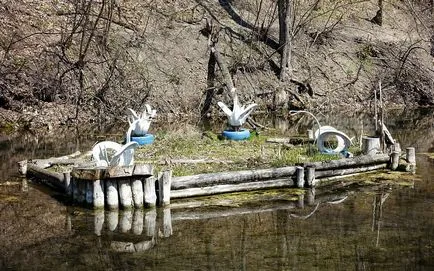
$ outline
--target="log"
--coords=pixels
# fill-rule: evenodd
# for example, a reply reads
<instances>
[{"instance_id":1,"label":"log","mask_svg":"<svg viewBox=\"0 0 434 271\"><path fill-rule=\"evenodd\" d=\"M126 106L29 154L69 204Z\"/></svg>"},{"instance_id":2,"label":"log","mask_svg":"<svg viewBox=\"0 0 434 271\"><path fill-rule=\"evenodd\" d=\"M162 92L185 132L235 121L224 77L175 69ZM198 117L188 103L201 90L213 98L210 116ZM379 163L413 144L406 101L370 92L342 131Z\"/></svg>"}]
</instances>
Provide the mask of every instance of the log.
<instances>
[{"instance_id":1,"label":"log","mask_svg":"<svg viewBox=\"0 0 434 271\"><path fill-rule=\"evenodd\" d=\"M218 184L238 184L250 181L259 180L271 179L275 179L285 177L290 177L294 175L296 170L297 169L293 166L288 167L265 169L248 170L227 172L214 173L193 175L191 176L174 177L172 180L171 187L172 191L180 189L197 188L206 186L210 186Z\"/></svg>"},{"instance_id":2,"label":"log","mask_svg":"<svg viewBox=\"0 0 434 271\"><path fill-rule=\"evenodd\" d=\"M264 189L290 187L294 186L294 181L290 179L273 179L275 180L263 181L251 182L247 183L231 184L227 184L217 185L202 187L197 187L175 190L171 190L171 198L182 198L198 196L202 196L233 192L250 191Z\"/></svg>"},{"instance_id":3,"label":"log","mask_svg":"<svg viewBox=\"0 0 434 271\"><path fill-rule=\"evenodd\" d=\"M305 187L313 187L313 186L315 179L315 168L311 166L307 166L305 169Z\"/></svg>"},{"instance_id":4,"label":"log","mask_svg":"<svg viewBox=\"0 0 434 271\"><path fill-rule=\"evenodd\" d=\"M93 186L92 193L93 191L93 207L96 209L103 209L104 207L104 182L100 180L97 180L92 182Z\"/></svg>"},{"instance_id":5,"label":"log","mask_svg":"<svg viewBox=\"0 0 434 271\"><path fill-rule=\"evenodd\" d=\"M296 186L299 188L303 188L304 186L305 179L304 176L304 168L300 166L297 166L296 169Z\"/></svg>"},{"instance_id":6,"label":"log","mask_svg":"<svg viewBox=\"0 0 434 271\"><path fill-rule=\"evenodd\" d=\"M363 136L362 139L362 153L365 155L374 155L381 152L381 148L380 139L381 138L377 137Z\"/></svg>"},{"instance_id":7,"label":"log","mask_svg":"<svg viewBox=\"0 0 434 271\"><path fill-rule=\"evenodd\" d=\"M400 152L396 151L393 151L391 154L391 160L390 167L392 170L396 170L398 167L399 166Z\"/></svg>"},{"instance_id":8,"label":"log","mask_svg":"<svg viewBox=\"0 0 434 271\"><path fill-rule=\"evenodd\" d=\"M170 204L171 181L172 179L172 171L170 170L165 170L167 171L160 172L158 175L158 188L159 186L157 200L159 205L166 205Z\"/></svg>"},{"instance_id":9,"label":"log","mask_svg":"<svg viewBox=\"0 0 434 271\"><path fill-rule=\"evenodd\" d=\"M133 206L133 202L131 184L129 179L120 179L119 181L118 179L119 197L119 202L122 209L131 209Z\"/></svg>"},{"instance_id":10,"label":"log","mask_svg":"<svg viewBox=\"0 0 434 271\"><path fill-rule=\"evenodd\" d=\"M117 182L114 180L105 180L106 189L105 190L106 194L105 192L106 197L105 202L108 208L111 209L118 209L119 205L119 201L118 196L119 198L118 191Z\"/></svg>"},{"instance_id":11,"label":"log","mask_svg":"<svg viewBox=\"0 0 434 271\"><path fill-rule=\"evenodd\" d=\"M156 198L155 184L156 182L155 177L152 176L147 178L146 179L144 183L144 198L145 206L147 207L151 207L156 206L157 196Z\"/></svg>"},{"instance_id":12,"label":"log","mask_svg":"<svg viewBox=\"0 0 434 271\"><path fill-rule=\"evenodd\" d=\"M64 175L60 173L53 172L36 166L28 163L27 168L27 176L30 177L35 177L39 181L46 184L55 189L63 192L65 191L64 180Z\"/></svg>"},{"instance_id":13,"label":"log","mask_svg":"<svg viewBox=\"0 0 434 271\"><path fill-rule=\"evenodd\" d=\"M385 154L379 154L377 155L368 155L358 156L354 157L328 161L303 163L302 166L306 167L310 166L315 168L316 171L321 170L332 169L345 168L357 166L363 166L367 165L387 163L390 159L389 155Z\"/></svg>"},{"instance_id":14,"label":"log","mask_svg":"<svg viewBox=\"0 0 434 271\"><path fill-rule=\"evenodd\" d=\"M144 203L143 183L141 179L136 178L131 181L131 185L132 195L134 206L136 208L143 208L144 204Z\"/></svg>"},{"instance_id":15,"label":"log","mask_svg":"<svg viewBox=\"0 0 434 271\"><path fill-rule=\"evenodd\" d=\"M388 163L384 163L380 164L372 165L367 166L354 168L334 169L328 170L316 171L315 176L316 179L326 178L340 176L353 174L371 171L384 168L387 168Z\"/></svg>"},{"instance_id":16,"label":"log","mask_svg":"<svg viewBox=\"0 0 434 271\"><path fill-rule=\"evenodd\" d=\"M85 181L83 180L85 187L85 202L87 206L93 206L93 181Z\"/></svg>"},{"instance_id":17,"label":"log","mask_svg":"<svg viewBox=\"0 0 434 271\"><path fill-rule=\"evenodd\" d=\"M39 167L43 168L47 168L53 165L53 163L58 163L62 161L64 162L62 163L68 163L66 160L77 157L81 155L81 153L82 152L78 151L73 153L72 154L59 157L53 157L46 159L34 159L29 161L29 163L31 163ZM83 161L84 160L78 159L79 161Z\"/></svg>"},{"instance_id":18,"label":"log","mask_svg":"<svg viewBox=\"0 0 434 271\"><path fill-rule=\"evenodd\" d=\"M406 148L406 161L411 164L416 164L416 160L415 149L414 147L410 147Z\"/></svg>"}]
</instances>

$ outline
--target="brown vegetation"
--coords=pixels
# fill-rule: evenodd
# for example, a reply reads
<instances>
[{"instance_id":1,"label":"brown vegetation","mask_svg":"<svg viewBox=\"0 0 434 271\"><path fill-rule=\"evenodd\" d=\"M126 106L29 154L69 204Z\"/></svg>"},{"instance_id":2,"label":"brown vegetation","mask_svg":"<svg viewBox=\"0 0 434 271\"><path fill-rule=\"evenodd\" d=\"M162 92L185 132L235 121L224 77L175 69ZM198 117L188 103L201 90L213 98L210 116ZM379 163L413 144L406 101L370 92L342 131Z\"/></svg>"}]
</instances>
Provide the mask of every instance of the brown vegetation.
<instances>
[{"instance_id":1,"label":"brown vegetation","mask_svg":"<svg viewBox=\"0 0 434 271\"><path fill-rule=\"evenodd\" d=\"M323 110L337 107L366 108L373 100L373 92L381 79L387 104L397 106L434 106L433 84L434 73L432 52L433 28L433 4L431 0L405 0L386 2L375 0L284 0L276 1L285 6L288 26L283 32L290 34L283 42L277 2L267 0L245 1L231 0L210 1L204 0L160 1L112 0L24 0L14 1L2 0L0 7L0 123L12 123L16 126L38 127L42 122L48 127L80 121L91 122L101 118L105 120L123 118L127 107L139 109L147 102L157 109L161 116L167 113L197 117L215 109L216 100L228 100L226 85L220 66L211 63L208 23L218 27L218 39L213 41L243 101L255 100L265 110L300 108ZM281 52L283 44L290 51Z\"/></svg>"}]
</instances>

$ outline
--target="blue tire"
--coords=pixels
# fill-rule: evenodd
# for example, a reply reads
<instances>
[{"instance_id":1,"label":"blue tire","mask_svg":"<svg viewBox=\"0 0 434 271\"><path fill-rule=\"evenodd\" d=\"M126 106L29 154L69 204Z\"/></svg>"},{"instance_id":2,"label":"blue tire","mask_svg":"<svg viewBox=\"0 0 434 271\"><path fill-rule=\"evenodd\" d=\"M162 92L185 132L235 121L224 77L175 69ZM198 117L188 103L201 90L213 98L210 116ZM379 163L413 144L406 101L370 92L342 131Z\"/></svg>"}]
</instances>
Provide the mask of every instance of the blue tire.
<instances>
[{"instance_id":1,"label":"blue tire","mask_svg":"<svg viewBox=\"0 0 434 271\"><path fill-rule=\"evenodd\" d=\"M222 133L223 137L230 140L240 141L241 140L245 140L249 138L250 136L250 131L247 129L242 129L239 131L224 130Z\"/></svg>"},{"instance_id":2,"label":"blue tire","mask_svg":"<svg viewBox=\"0 0 434 271\"><path fill-rule=\"evenodd\" d=\"M140 145L148 145L153 143L154 141L154 136L151 134L146 134L146 135L138 137L139 136L133 136L131 137L131 141L137 142Z\"/></svg>"}]
</instances>

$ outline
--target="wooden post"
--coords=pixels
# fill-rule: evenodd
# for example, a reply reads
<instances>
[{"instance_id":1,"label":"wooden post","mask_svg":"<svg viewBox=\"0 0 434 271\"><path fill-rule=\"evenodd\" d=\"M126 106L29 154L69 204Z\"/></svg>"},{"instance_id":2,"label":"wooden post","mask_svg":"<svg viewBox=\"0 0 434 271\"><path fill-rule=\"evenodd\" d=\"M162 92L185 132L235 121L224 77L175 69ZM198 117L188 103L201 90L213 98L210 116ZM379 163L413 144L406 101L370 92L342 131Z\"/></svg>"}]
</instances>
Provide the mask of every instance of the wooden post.
<instances>
[{"instance_id":1,"label":"wooden post","mask_svg":"<svg viewBox=\"0 0 434 271\"><path fill-rule=\"evenodd\" d=\"M381 152L380 138L376 137L363 136L362 139L362 153L366 155L373 155L378 153Z\"/></svg>"},{"instance_id":2,"label":"wooden post","mask_svg":"<svg viewBox=\"0 0 434 271\"><path fill-rule=\"evenodd\" d=\"M163 233L164 237L169 237L171 236L173 232L172 227L171 210L170 208L164 208L163 213Z\"/></svg>"},{"instance_id":3,"label":"wooden post","mask_svg":"<svg viewBox=\"0 0 434 271\"><path fill-rule=\"evenodd\" d=\"M117 207L116 209L110 210L107 214L107 225L109 230L111 231L115 231L118 225L119 221L119 215Z\"/></svg>"},{"instance_id":4,"label":"wooden post","mask_svg":"<svg viewBox=\"0 0 434 271\"><path fill-rule=\"evenodd\" d=\"M316 184L314 184L315 180L315 168L311 166L307 166L305 170L305 185L308 187L312 187Z\"/></svg>"},{"instance_id":5,"label":"wooden post","mask_svg":"<svg viewBox=\"0 0 434 271\"><path fill-rule=\"evenodd\" d=\"M133 205L132 193L130 181L129 179L121 179L118 181L119 191L119 199L121 208L126 209L130 209Z\"/></svg>"},{"instance_id":6,"label":"wooden post","mask_svg":"<svg viewBox=\"0 0 434 271\"><path fill-rule=\"evenodd\" d=\"M78 182L77 178L73 177L71 181L72 185L72 202L77 203L78 203L79 192L78 187Z\"/></svg>"},{"instance_id":7,"label":"wooden post","mask_svg":"<svg viewBox=\"0 0 434 271\"><path fill-rule=\"evenodd\" d=\"M134 206L136 208L143 208L144 197L143 190L143 184L141 179L136 178L131 181L131 185L132 195Z\"/></svg>"},{"instance_id":8,"label":"wooden post","mask_svg":"<svg viewBox=\"0 0 434 271\"><path fill-rule=\"evenodd\" d=\"M100 209L95 211L94 212L94 232L97 236L101 236L101 234L104 222L104 210Z\"/></svg>"},{"instance_id":9,"label":"wooden post","mask_svg":"<svg viewBox=\"0 0 434 271\"><path fill-rule=\"evenodd\" d=\"M146 235L150 237L154 237L156 233L156 221L157 213L155 208L145 212L145 217L144 221L146 230Z\"/></svg>"},{"instance_id":10,"label":"wooden post","mask_svg":"<svg viewBox=\"0 0 434 271\"><path fill-rule=\"evenodd\" d=\"M400 152L396 151L393 151L391 154L391 158L390 167L392 170L396 170L398 167L399 166Z\"/></svg>"},{"instance_id":11,"label":"wooden post","mask_svg":"<svg viewBox=\"0 0 434 271\"><path fill-rule=\"evenodd\" d=\"M166 205L170 204L170 191L171 185L172 171L170 170L166 170L164 171L159 173L158 176L158 186L159 188L157 200L159 205Z\"/></svg>"},{"instance_id":12,"label":"wooden post","mask_svg":"<svg viewBox=\"0 0 434 271\"><path fill-rule=\"evenodd\" d=\"M72 195L72 189L71 176L70 172L65 172L63 174L64 178L64 182L65 192L70 198Z\"/></svg>"},{"instance_id":13,"label":"wooden post","mask_svg":"<svg viewBox=\"0 0 434 271\"><path fill-rule=\"evenodd\" d=\"M416 159L415 148L413 147L410 147L406 148L406 160L408 164L406 167L406 171L415 173L414 172L416 171Z\"/></svg>"},{"instance_id":14,"label":"wooden post","mask_svg":"<svg viewBox=\"0 0 434 271\"><path fill-rule=\"evenodd\" d=\"M304 176L304 168L300 166L297 166L296 169L296 186L299 188L303 188L304 186L304 181L305 183Z\"/></svg>"},{"instance_id":15,"label":"wooden post","mask_svg":"<svg viewBox=\"0 0 434 271\"><path fill-rule=\"evenodd\" d=\"M132 229L134 234L137 235L141 235L143 230L143 225L144 213L143 209L135 209L133 219Z\"/></svg>"},{"instance_id":16,"label":"wooden post","mask_svg":"<svg viewBox=\"0 0 434 271\"><path fill-rule=\"evenodd\" d=\"M77 202L80 204L84 204L86 201L86 181L84 180L78 180L77 184L78 188L78 197Z\"/></svg>"},{"instance_id":17,"label":"wooden post","mask_svg":"<svg viewBox=\"0 0 434 271\"><path fill-rule=\"evenodd\" d=\"M18 162L19 168L19 172L20 174L25 175L27 174L27 160L22 160L24 161L20 161Z\"/></svg>"},{"instance_id":18,"label":"wooden post","mask_svg":"<svg viewBox=\"0 0 434 271\"><path fill-rule=\"evenodd\" d=\"M104 207L104 190L103 181L99 180L95 180L94 182L93 180L93 188L92 190L93 194L92 193L93 200L93 207L96 209L103 209Z\"/></svg>"},{"instance_id":19,"label":"wooden post","mask_svg":"<svg viewBox=\"0 0 434 271\"><path fill-rule=\"evenodd\" d=\"M87 206L93 206L93 181L87 180L86 181L82 180L85 186L85 202Z\"/></svg>"},{"instance_id":20,"label":"wooden post","mask_svg":"<svg viewBox=\"0 0 434 271\"><path fill-rule=\"evenodd\" d=\"M106 204L109 209L118 209L119 207L119 200L118 189L116 180L112 180L108 179L106 181L105 179L106 189Z\"/></svg>"},{"instance_id":21,"label":"wooden post","mask_svg":"<svg viewBox=\"0 0 434 271\"><path fill-rule=\"evenodd\" d=\"M120 215L119 228L120 232L125 233L129 232L131 230L132 226L132 220L133 214L131 209L132 208L121 211Z\"/></svg>"},{"instance_id":22,"label":"wooden post","mask_svg":"<svg viewBox=\"0 0 434 271\"><path fill-rule=\"evenodd\" d=\"M153 176L146 178L144 182L144 198L145 206L148 207L152 207L156 206L156 201L157 197L156 195L155 184L156 180L154 176Z\"/></svg>"},{"instance_id":23,"label":"wooden post","mask_svg":"<svg viewBox=\"0 0 434 271\"><path fill-rule=\"evenodd\" d=\"M310 140L314 140L314 135L313 130L309 129L310 130L307 130L308 139Z\"/></svg>"}]
</instances>

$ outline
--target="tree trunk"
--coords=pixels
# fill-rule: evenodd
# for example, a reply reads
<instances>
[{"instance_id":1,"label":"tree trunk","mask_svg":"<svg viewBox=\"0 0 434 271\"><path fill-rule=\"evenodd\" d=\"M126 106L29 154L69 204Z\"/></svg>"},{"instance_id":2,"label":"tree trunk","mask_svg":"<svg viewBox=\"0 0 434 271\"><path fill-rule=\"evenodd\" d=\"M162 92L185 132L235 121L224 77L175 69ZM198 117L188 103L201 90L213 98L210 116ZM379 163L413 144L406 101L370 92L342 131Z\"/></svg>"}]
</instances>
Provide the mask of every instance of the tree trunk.
<instances>
[{"instance_id":1,"label":"tree trunk","mask_svg":"<svg viewBox=\"0 0 434 271\"><path fill-rule=\"evenodd\" d=\"M292 40L291 33L291 17L292 13L291 6L291 0L278 0L277 5L278 3L279 28L279 50L281 55L279 79L285 81L287 76L291 76L291 38Z\"/></svg>"},{"instance_id":2,"label":"tree trunk","mask_svg":"<svg viewBox=\"0 0 434 271\"><path fill-rule=\"evenodd\" d=\"M430 38L431 48L430 53L433 58L434 56L434 0L432 0L431 3L431 40Z\"/></svg>"},{"instance_id":3,"label":"tree trunk","mask_svg":"<svg viewBox=\"0 0 434 271\"><path fill-rule=\"evenodd\" d=\"M382 26L383 16L382 17L383 11L383 0L378 0L378 8L379 8L376 14L371 20L371 22L376 24L380 26Z\"/></svg>"},{"instance_id":4,"label":"tree trunk","mask_svg":"<svg viewBox=\"0 0 434 271\"><path fill-rule=\"evenodd\" d=\"M215 54L211 52L209 58L208 65L207 82L206 97L201 112L201 117L204 117L209 111L211 106L215 91L214 80L215 82L215 72L216 60L214 55Z\"/></svg>"}]
</instances>

